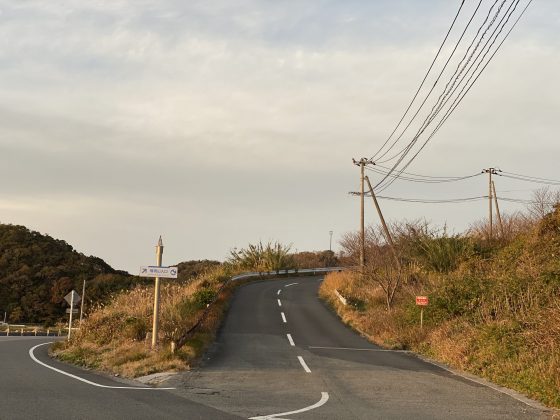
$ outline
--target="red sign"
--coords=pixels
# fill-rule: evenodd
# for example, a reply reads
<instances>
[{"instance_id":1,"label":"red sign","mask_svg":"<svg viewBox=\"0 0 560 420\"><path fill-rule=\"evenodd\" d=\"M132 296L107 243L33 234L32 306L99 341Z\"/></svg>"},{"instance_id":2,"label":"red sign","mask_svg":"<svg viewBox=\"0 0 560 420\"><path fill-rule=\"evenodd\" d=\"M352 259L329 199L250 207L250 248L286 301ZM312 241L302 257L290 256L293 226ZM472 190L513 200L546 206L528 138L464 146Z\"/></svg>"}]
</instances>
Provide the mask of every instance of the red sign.
<instances>
[{"instance_id":1,"label":"red sign","mask_svg":"<svg viewBox=\"0 0 560 420\"><path fill-rule=\"evenodd\" d=\"M425 306L426 306L429 304L429 300L428 296L416 296L416 305Z\"/></svg>"}]
</instances>

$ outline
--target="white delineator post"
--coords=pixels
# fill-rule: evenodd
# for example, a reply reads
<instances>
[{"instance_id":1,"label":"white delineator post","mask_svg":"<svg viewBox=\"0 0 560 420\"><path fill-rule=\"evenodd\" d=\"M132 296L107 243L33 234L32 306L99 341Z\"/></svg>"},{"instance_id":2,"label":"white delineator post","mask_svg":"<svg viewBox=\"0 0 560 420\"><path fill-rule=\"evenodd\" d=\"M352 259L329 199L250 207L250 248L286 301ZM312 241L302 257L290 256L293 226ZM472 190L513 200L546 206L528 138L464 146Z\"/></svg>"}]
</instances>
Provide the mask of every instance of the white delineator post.
<instances>
[{"instance_id":1,"label":"white delineator post","mask_svg":"<svg viewBox=\"0 0 560 420\"><path fill-rule=\"evenodd\" d=\"M153 320L152 337L152 341L151 346L153 350L157 347L157 343L159 324L159 311L160 289L160 277L155 277L154 300ZM162 265L162 258L164 246L163 245L161 235L158 242L156 249L156 265L160 268Z\"/></svg>"}]
</instances>

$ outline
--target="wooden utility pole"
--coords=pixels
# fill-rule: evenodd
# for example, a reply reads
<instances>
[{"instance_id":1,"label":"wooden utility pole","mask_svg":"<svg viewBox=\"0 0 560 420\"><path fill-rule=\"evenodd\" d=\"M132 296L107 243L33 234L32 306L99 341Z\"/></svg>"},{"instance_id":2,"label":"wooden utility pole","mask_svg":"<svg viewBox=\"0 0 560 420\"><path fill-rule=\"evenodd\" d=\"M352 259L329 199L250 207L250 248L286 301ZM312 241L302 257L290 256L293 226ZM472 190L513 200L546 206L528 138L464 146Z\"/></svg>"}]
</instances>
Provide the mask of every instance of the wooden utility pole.
<instances>
[{"instance_id":1,"label":"wooden utility pole","mask_svg":"<svg viewBox=\"0 0 560 420\"><path fill-rule=\"evenodd\" d=\"M483 173L488 173L489 177L489 239L492 239L493 235L493 212L492 203L493 199L492 184L492 175L497 175L497 172L495 168L489 168L483 170Z\"/></svg>"},{"instance_id":2,"label":"wooden utility pole","mask_svg":"<svg viewBox=\"0 0 560 420\"><path fill-rule=\"evenodd\" d=\"M396 262L398 269L401 270L401 264L391 235L379 205L373 189L370 182L367 176L365 178L367 182L369 190L383 227L387 241L390 246L391 250Z\"/></svg>"},{"instance_id":3,"label":"wooden utility pole","mask_svg":"<svg viewBox=\"0 0 560 420\"><path fill-rule=\"evenodd\" d=\"M495 206L500 228L500 232L502 239L504 236L504 229L502 220L499 208L498 202L495 185L494 181L492 181L492 186L494 201Z\"/></svg>"},{"instance_id":4,"label":"wooden utility pole","mask_svg":"<svg viewBox=\"0 0 560 420\"><path fill-rule=\"evenodd\" d=\"M358 161L352 159L354 164L360 167L360 267L362 270L365 266L365 220L364 207L365 209L364 200L365 193L364 190L365 166L369 163L371 163L370 159L362 158Z\"/></svg>"}]
</instances>

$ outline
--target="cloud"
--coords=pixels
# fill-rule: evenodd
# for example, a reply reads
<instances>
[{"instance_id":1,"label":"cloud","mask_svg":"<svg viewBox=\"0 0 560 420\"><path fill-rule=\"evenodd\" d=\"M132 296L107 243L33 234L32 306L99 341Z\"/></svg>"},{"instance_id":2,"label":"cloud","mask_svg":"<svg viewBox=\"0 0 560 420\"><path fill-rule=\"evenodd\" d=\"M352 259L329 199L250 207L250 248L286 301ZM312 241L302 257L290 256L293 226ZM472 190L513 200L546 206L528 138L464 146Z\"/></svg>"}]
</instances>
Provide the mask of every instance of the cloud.
<instances>
[{"instance_id":1,"label":"cloud","mask_svg":"<svg viewBox=\"0 0 560 420\"><path fill-rule=\"evenodd\" d=\"M8 181L1 184L0 220L24 223L68 240L84 251L106 258L118 267L133 270L158 233L167 233L172 259L223 257L229 248L262 238L294 242L299 249L319 249L327 244L329 229L339 233L355 227L355 202L345 194L356 187L357 175L350 158L372 155L395 125L431 60L458 5L446 1L338 2L192 1L69 1L58 3L30 0L18 2L0 1L0 76L3 82L0 104L0 177ZM553 133L557 132L559 47L554 28L560 19L557 5L543 2L534 5L455 115L423 153L413 171L441 175L470 173L494 163L554 178L552 157L559 152ZM390 218L426 216L462 228L477 214L474 206L454 212L442 209L398 206L386 205ZM410 196L481 193L476 182L459 190L425 190L395 183L394 194ZM105 242L106 231L113 232L111 245Z\"/></svg>"}]
</instances>

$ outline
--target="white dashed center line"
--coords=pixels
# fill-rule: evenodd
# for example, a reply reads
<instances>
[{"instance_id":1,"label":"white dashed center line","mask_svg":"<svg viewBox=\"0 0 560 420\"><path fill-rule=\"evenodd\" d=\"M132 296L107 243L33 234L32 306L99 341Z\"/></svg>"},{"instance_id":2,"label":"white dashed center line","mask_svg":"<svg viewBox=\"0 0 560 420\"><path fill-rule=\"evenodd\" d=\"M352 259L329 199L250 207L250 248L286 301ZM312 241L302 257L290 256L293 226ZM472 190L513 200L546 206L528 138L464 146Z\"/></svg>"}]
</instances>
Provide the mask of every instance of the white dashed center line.
<instances>
[{"instance_id":1,"label":"white dashed center line","mask_svg":"<svg viewBox=\"0 0 560 420\"><path fill-rule=\"evenodd\" d=\"M291 283L289 284L284 286L284 287L288 287L299 284L297 282L295 283Z\"/></svg>"},{"instance_id":2,"label":"white dashed center line","mask_svg":"<svg viewBox=\"0 0 560 420\"><path fill-rule=\"evenodd\" d=\"M303 357L299 356L297 356L299 361L306 373L311 373L311 371L304 360Z\"/></svg>"},{"instance_id":3,"label":"white dashed center line","mask_svg":"<svg viewBox=\"0 0 560 420\"><path fill-rule=\"evenodd\" d=\"M281 293L281 289L277 291L277 295L280 295Z\"/></svg>"},{"instance_id":4,"label":"white dashed center line","mask_svg":"<svg viewBox=\"0 0 560 420\"><path fill-rule=\"evenodd\" d=\"M286 317L284 313L285 312L281 312L281 316L284 323L287 323Z\"/></svg>"},{"instance_id":5,"label":"white dashed center line","mask_svg":"<svg viewBox=\"0 0 560 420\"><path fill-rule=\"evenodd\" d=\"M292 334L287 334L287 337L291 346L295 346L294 340L293 339L291 335Z\"/></svg>"},{"instance_id":6,"label":"white dashed center line","mask_svg":"<svg viewBox=\"0 0 560 420\"><path fill-rule=\"evenodd\" d=\"M280 299L277 299L279 307L280 306L281 308L282 305Z\"/></svg>"}]
</instances>

